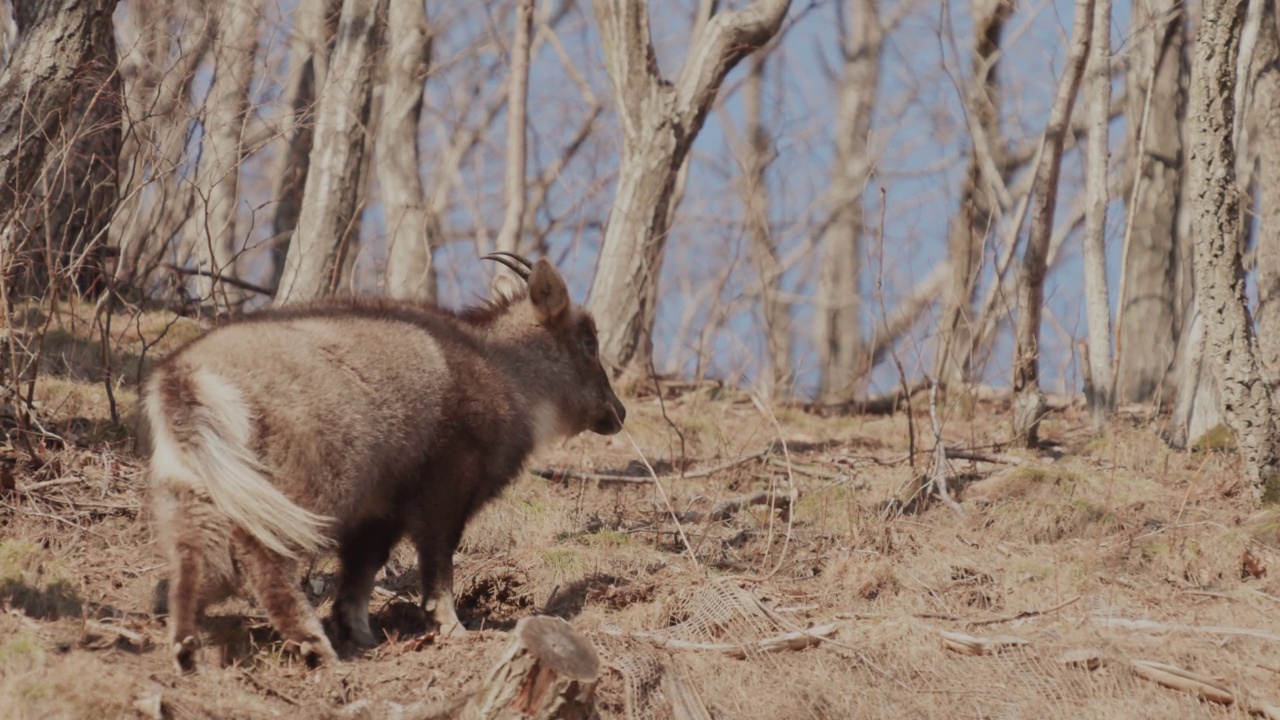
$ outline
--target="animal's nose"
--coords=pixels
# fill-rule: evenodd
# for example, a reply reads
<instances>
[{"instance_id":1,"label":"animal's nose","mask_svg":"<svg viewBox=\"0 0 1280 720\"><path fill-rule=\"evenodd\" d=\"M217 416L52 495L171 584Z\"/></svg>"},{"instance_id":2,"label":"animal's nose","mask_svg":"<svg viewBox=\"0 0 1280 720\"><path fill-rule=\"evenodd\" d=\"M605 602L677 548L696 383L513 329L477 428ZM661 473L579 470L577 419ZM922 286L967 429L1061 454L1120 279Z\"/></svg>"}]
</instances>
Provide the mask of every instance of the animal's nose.
<instances>
[{"instance_id":1,"label":"animal's nose","mask_svg":"<svg viewBox=\"0 0 1280 720\"><path fill-rule=\"evenodd\" d=\"M614 398L612 402L614 413L617 418L619 428L624 424L627 413L625 406L618 399Z\"/></svg>"}]
</instances>

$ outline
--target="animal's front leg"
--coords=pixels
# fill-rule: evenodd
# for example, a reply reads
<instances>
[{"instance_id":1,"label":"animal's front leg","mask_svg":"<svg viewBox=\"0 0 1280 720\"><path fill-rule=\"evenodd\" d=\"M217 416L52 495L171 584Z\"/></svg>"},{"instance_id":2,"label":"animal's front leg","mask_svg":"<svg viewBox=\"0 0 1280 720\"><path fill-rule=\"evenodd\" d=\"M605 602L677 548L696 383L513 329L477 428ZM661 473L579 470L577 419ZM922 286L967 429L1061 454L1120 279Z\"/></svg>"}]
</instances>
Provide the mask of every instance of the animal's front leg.
<instances>
[{"instance_id":1,"label":"animal's front leg","mask_svg":"<svg viewBox=\"0 0 1280 720\"><path fill-rule=\"evenodd\" d=\"M423 606L429 622L436 624L440 637L463 637L468 633L457 617L453 593L453 568L452 557L457 541L438 537L419 538L417 545L423 594Z\"/></svg>"},{"instance_id":2,"label":"animal's front leg","mask_svg":"<svg viewBox=\"0 0 1280 720\"><path fill-rule=\"evenodd\" d=\"M340 544L339 555L341 562L336 598L332 611L332 620L335 643L346 648L353 645L358 649L368 649L378 644L369 624L369 606L377 572L386 562L393 546L400 536L400 530L389 521L380 521L361 524L354 531L347 533Z\"/></svg>"}]
</instances>

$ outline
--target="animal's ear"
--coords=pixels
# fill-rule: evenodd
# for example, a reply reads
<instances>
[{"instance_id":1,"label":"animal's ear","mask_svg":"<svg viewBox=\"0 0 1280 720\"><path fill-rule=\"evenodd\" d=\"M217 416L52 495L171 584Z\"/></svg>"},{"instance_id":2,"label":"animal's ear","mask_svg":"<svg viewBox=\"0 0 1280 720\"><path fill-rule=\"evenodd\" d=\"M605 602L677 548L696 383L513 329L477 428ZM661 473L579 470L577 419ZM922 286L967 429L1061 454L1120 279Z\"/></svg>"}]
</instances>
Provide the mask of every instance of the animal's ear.
<instances>
[{"instance_id":1,"label":"animal's ear","mask_svg":"<svg viewBox=\"0 0 1280 720\"><path fill-rule=\"evenodd\" d=\"M514 298L519 294L520 288L516 280L510 275L506 273L497 273L492 282L490 295L492 300L496 301L504 299Z\"/></svg>"},{"instance_id":2,"label":"animal's ear","mask_svg":"<svg viewBox=\"0 0 1280 720\"><path fill-rule=\"evenodd\" d=\"M541 258L535 263L528 281L528 297L540 322L545 325L553 324L563 319L570 308L570 300L565 280L546 258Z\"/></svg>"}]
</instances>

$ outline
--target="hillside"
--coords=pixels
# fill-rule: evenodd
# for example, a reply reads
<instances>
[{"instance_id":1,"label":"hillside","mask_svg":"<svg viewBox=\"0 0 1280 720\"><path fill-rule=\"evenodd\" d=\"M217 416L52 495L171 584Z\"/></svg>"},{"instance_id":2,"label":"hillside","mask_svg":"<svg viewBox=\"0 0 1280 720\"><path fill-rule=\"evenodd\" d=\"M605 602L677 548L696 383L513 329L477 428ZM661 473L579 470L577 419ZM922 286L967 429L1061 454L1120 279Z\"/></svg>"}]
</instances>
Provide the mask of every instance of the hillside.
<instances>
[{"instance_id":1,"label":"hillside","mask_svg":"<svg viewBox=\"0 0 1280 720\"><path fill-rule=\"evenodd\" d=\"M5 446L0 515L0 716L7 718L409 718L471 689L493 662L518 618L541 612L561 616L595 643L608 669L597 691L601 717L670 718L680 688L718 718L973 717L1244 717L1280 701L1280 514L1255 509L1243 489L1240 462L1229 446L1173 452L1159 439L1163 417L1142 408L1121 414L1095 438L1080 407L1055 410L1042 431L1047 441L1035 452L1008 452L1009 407L962 394L939 397L935 411L949 454L945 479L958 504L912 502L912 489L936 459L928 395L916 395L909 415L825 417L710 384L665 387L662 395L630 397L626 432L611 438L580 436L536 459L532 471L472 523L456 558L459 613L473 632L463 640L424 638L412 552L401 546L380 576L372 607L386 642L367 655L324 670L307 670L285 654L262 614L246 596L211 609L201 674L180 678L164 650L165 620L152 614L154 587L165 571L149 525L139 460L132 455L129 416L138 368L200 331L195 323L141 315L112 329L106 367L91 309L76 307L51 317L32 311L14 332L44 333L31 442ZM1135 661L1165 663L1215 680L1236 698L1230 706L1166 687ZM323 611L332 589L333 560L322 557L299 581ZM767 641L806 628L825 637L800 648L766 653Z\"/></svg>"}]
</instances>

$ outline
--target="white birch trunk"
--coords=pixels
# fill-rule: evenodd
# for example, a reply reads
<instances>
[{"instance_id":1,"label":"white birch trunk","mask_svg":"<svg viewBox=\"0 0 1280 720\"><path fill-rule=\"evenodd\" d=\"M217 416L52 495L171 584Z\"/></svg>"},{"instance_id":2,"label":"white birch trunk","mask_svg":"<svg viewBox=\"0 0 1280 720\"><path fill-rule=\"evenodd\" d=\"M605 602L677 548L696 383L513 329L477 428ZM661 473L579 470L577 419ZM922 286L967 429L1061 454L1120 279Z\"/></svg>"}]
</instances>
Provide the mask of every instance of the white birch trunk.
<instances>
[{"instance_id":1,"label":"white birch trunk","mask_svg":"<svg viewBox=\"0 0 1280 720\"><path fill-rule=\"evenodd\" d=\"M1108 295L1105 244L1108 196L1109 126L1111 88L1110 67L1110 0L1094 0L1091 40L1084 89L1085 106L1087 117L1085 232L1083 238L1083 252L1086 308L1088 325L1088 371L1085 392L1095 431L1105 424L1112 406L1112 368L1110 308Z\"/></svg>"},{"instance_id":2,"label":"white birch trunk","mask_svg":"<svg viewBox=\"0 0 1280 720\"><path fill-rule=\"evenodd\" d=\"M315 135L303 197L299 223L291 242L275 300L276 305L304 302L332 293L337 287L348 247L356 241L350 234L354 230L362 162L370 141L366 136L372 106L373 58L381 39L381 18L385 17L388 0L345 0L340 15L333 58L316 113Z\"/></svg>"}]
</instances>

